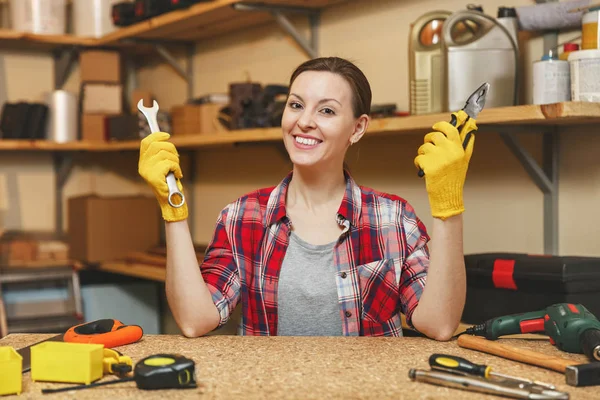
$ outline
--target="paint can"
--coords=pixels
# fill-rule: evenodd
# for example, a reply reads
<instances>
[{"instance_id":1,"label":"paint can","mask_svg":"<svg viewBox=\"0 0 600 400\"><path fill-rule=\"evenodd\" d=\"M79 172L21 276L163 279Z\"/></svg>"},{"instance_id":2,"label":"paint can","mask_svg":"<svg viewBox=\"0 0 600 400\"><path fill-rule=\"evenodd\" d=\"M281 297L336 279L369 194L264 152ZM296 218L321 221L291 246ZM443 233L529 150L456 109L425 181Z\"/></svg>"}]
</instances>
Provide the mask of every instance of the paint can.
<instances>
[{"instance_id":1,"label":"paint can","mask_svg":"<svg viewBox=\"0 0 600 400\"><path fill-rule=\"evenodd\" d=\"M570 66L571 90L571 96L573 101L600 102L600 49L590 49L586 50L575 51L570 53L568 59Z\"/></svg>"},{"instance_id":2,"label":"paint can","mask_svg":"<svg viewBox=\"0 0 600 400\"><path fill-rule=\"evenodd\" d=\"M549 104L567 101L571 99L570 71L569 61L554 59L551 55L544 55L541 60L534 62L533 69L533 104Z\"/></svg>"},{"instance_id":3,"label":"paint can","mask_svg":"<svg viewBox=\"0 0 600 400\"><path fill-rule=\"evenodd\" d=\"M593 49L598 49L599 37L599 32L598 28L600 20L600 7L593 7L583 14L582 19L582 25L581 48L582 50Z\"/></svg>"}]
</instances>

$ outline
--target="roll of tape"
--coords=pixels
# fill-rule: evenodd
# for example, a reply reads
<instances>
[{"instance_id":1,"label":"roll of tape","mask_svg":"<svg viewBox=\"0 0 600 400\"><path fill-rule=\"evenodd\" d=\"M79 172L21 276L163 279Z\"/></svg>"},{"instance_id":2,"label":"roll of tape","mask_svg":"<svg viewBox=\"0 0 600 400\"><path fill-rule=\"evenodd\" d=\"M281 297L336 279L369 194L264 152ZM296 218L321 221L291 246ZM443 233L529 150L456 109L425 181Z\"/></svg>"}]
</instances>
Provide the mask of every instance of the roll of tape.
<instances>
[{"instance_id":1,"label":"roll of tape","mask_svg":"<svg viewBox=\"0 0 600 400\"><path fill-rule=\"evenodd\" d=\"M55 142L62 143L78 140L78 128L77 117L78 111L77 99L74 93L63 90L56 90L51 93L48 100L49 112L47 139Z\"/></svg>"}]
</instances>

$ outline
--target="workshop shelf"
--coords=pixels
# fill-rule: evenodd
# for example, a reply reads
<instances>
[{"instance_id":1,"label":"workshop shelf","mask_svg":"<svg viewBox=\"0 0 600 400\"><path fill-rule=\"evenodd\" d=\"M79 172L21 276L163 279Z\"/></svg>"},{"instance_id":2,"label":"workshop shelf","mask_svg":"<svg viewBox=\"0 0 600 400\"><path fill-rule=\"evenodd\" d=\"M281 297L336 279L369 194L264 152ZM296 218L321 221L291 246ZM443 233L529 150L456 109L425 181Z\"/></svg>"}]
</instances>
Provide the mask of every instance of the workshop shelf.
<instances>
[{"instance_id":1,"label":"workshop shelf","mask_svg":"<svg viewBox=\"0 0 600 400\"><path fill-rule=\"evenodd\" d=\"M234 9L234 4L254 3L235 0L217 0L211 2L199 3L186 9L172 11L118 30L106 35L98 40L98 45L107 46L114 45L125 39L155 39L190 42L217 36L234 31L260 25L273 20L273 16L268 12L245 12ZM259 4L292 7L298 7L319 9L342 3L349 0L260 0Z\"/></svg>"},{"instance_id":2,"label":"workshop shelf","mask_svg":"<svg viewBox=\"0 0 600 400\"><path fill-rule=\"evenodd\" d=\"M527 126L533 127L554 125L558 126L595 123L600 122L600 103L584 102L565 102L548 105L525 105L484 109L479 115L477 121L479 129L492 129L496 126L518 126L526 130ZM240 143L277 142L283 140L280 126L272 128L264 128L235 130L214 134L192 134L181 136L173 136L170 140L179 149L184 149L224 146ZM100 143L96 142L84 142L56 143L45 140L0 140L0 151L79 151L94 152L135 151L139 150L139 140L129 141ZM385 135L397 135L422 134L430 130L434 123L444 120L449 120L449 113L431 114L373 119L370 124L366 138L379 137Z\"/></svg>"}]
</instances>

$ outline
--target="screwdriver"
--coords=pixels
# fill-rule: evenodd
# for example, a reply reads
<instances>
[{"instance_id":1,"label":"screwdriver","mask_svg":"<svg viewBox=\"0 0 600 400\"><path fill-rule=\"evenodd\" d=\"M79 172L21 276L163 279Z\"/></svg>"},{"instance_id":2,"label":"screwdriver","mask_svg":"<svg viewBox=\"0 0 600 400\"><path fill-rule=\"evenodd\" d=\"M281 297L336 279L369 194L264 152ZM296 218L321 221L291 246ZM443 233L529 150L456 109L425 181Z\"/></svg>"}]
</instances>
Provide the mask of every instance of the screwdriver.
<instances>
[{"instance_id":1,"label":"screwdriver","mask_svg":"<svg viewBox=\"0 0 600 400\"><path fill-rule=\"evenodd\" d=\"M531 385L536 385L553 390L557 388L554 385L515 377L498 373L492 371L491 367L483 364L476 364L460 357L443 354L432 354L429 359L429 366L433 369L457 373L464 375L468 374L483 377L487 379L491 377L514 381Z\"/></svg>"}]
</instances>

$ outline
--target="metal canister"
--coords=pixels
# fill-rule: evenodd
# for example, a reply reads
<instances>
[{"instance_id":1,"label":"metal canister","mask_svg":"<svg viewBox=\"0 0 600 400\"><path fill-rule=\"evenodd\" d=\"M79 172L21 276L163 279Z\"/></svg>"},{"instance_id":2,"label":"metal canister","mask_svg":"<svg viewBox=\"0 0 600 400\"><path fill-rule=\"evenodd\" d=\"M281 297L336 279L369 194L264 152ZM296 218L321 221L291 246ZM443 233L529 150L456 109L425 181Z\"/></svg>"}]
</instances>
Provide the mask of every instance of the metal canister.
<instances>
[{"instance_id":1,"label":"metal canister","mask_svg":"<svg viewBox=\"0 0 600 400\"><path fill-rule=\"evenodd\" d=\"M549 104L570 101L571 97L570 75L569 62L564 60L559 60L549 55L544 55L541 60L534 62L533 69L533 104Z\"/></svg>"}]
</instances>

